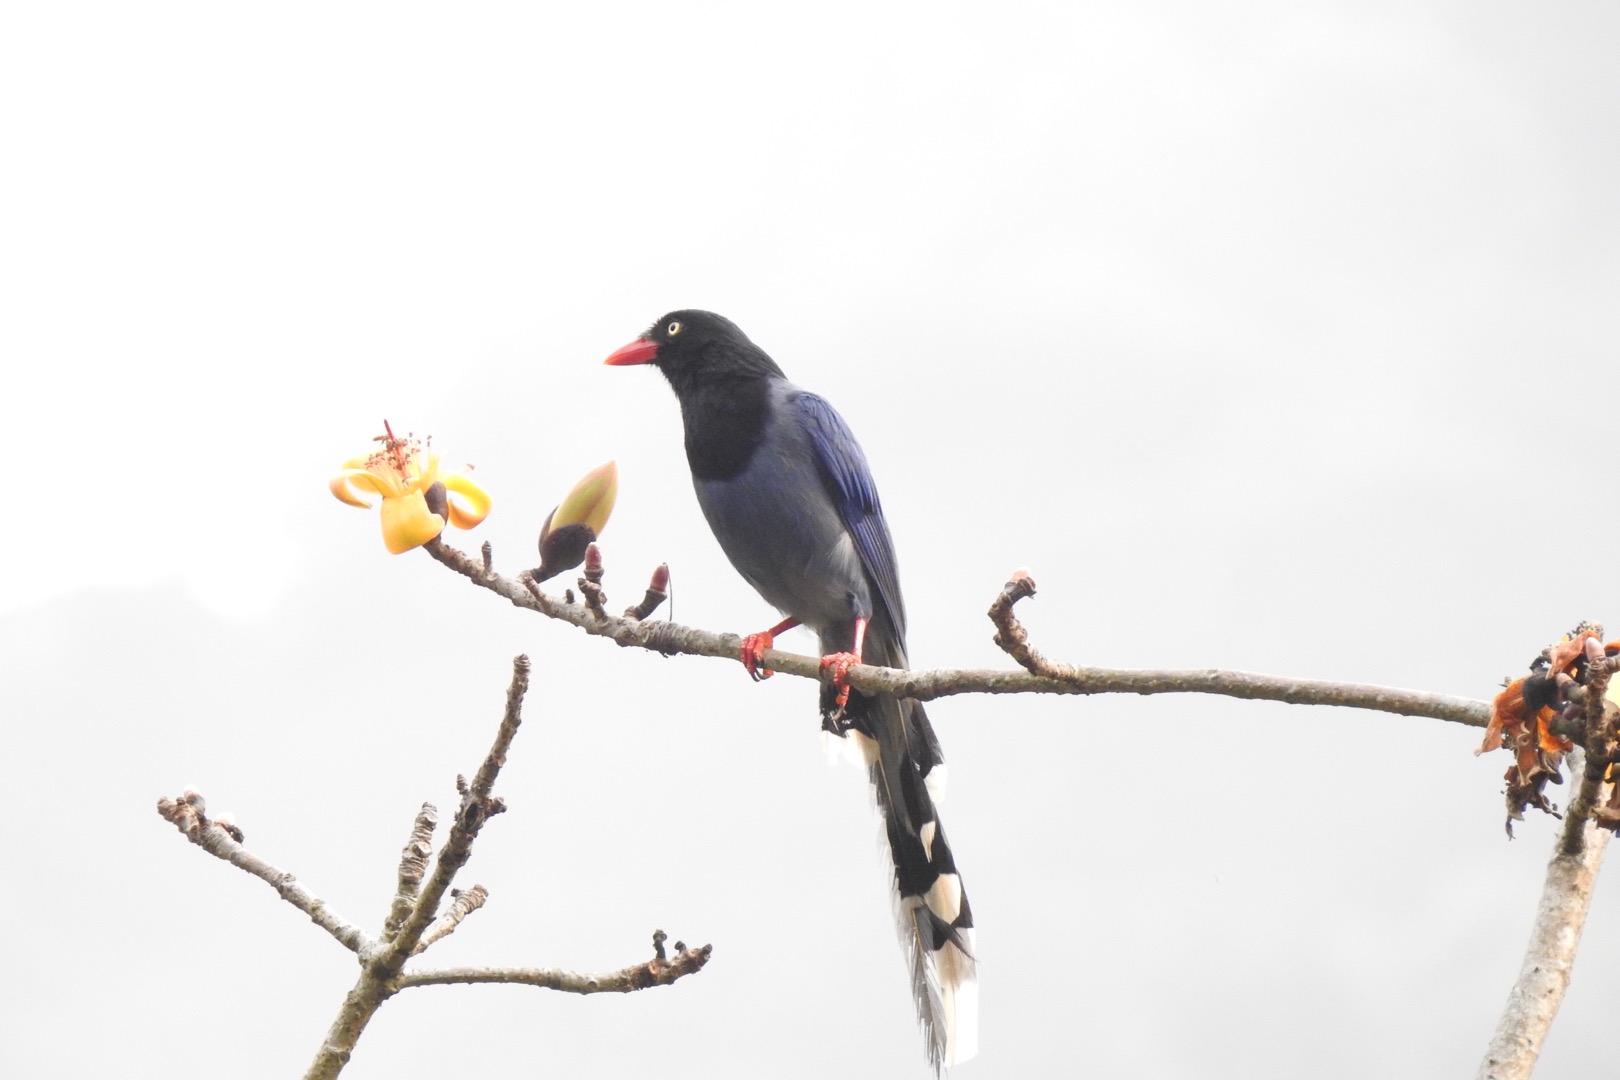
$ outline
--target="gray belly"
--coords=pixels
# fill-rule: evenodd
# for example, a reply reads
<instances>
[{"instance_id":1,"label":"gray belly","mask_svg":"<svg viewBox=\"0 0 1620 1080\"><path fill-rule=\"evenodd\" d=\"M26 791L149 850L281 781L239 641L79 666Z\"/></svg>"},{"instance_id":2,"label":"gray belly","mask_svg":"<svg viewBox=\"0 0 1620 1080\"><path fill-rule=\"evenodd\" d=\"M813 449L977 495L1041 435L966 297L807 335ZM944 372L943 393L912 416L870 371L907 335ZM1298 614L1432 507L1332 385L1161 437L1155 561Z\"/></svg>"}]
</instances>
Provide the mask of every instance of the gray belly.
<instances>
[{"instance_id":1,"label":"gray belly","mask_svg":"<svg viewBox=\"0 0 1620 1080\"><path fill-rule=\"evenodd\" d=\"M741 475L726 481L694 480L698 501L720 545L738 572L775 608L825 636L849 626L856 616L871 617L873 598L853 542L824 487L809 446L795 447L792 440L767 440L763 448Z\"/></svg>"}]
</instances>

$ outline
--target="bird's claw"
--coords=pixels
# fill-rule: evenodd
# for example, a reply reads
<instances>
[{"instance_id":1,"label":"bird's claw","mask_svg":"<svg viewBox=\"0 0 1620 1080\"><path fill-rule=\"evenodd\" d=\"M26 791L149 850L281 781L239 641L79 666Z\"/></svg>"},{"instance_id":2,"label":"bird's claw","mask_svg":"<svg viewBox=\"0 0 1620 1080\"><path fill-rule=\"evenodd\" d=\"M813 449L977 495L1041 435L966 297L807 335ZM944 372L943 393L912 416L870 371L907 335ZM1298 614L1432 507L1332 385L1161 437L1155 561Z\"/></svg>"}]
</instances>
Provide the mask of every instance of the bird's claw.
<instances>
[{"instance_id":1,"label":"bird's claw","mask_svg":"<svg viewBox=\"0 0 1620 1080\"><path fill-rule=\"evenodd\" d=\"M830 669L833 683L839 690L834 702L834 716L841 715L848 703L850 692L847 677L849 666L863 662L859 656L849 651L824 655L820 661L820 669L825 675Z\"/></svg>"},{"instance_id":2,"label":"bird's claw","mask_svg":"<svg viewBox=\"0 0 1620 1080\"><path fill-rule=\"evenodd\" d=\"M773 647L774 635L769 631L747 634L742 640L739 652L739 657L750 677L757 681L771 677L775 672L763 666L763 653Z\"/></svg>"}]
</instances>

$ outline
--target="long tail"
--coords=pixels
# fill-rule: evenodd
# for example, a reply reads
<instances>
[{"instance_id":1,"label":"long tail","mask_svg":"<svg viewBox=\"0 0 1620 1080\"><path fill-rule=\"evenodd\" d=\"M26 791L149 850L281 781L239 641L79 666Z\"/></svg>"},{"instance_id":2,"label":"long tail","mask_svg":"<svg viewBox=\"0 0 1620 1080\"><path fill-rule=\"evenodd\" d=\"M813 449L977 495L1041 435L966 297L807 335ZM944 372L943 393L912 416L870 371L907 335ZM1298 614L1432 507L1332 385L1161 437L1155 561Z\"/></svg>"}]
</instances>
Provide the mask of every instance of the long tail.
<instances>
[{"instance_id":1,"label":"long tail","mask_svg":"<svg viewBox=\"0 0 1620 1080\"><path fill-rule=\"evenodd\" d=\"M865 755L893 861L897 927L911 974L912 992L926 1041L929 1064L938 1072L970 1059L977 1051L977 990L971 909L935 806L943 792L945 769L939 744L921 703L881 695L867 696L853 691L845 713L848 737L856 741ZM902 646L869 640L867 663L906 667ZM831 709L832 688L824 685L823 716Z\"/></svg>"}]
</instances>

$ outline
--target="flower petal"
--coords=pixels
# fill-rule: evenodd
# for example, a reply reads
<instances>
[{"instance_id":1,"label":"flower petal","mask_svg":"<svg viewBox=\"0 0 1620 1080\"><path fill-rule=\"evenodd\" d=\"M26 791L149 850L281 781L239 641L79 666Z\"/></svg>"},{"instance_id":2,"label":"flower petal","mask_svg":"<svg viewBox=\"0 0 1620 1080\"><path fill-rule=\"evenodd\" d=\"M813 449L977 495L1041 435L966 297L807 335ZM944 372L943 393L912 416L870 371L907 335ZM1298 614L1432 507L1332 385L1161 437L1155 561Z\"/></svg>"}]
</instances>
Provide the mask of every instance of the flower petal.
<instances>
[{"instance_id":1,"label":"flower petal","mask_svg":"<svg viewBox=\"0 0 1620 1080\"><path fill-rule=\"evenodd\" d=\"M365 510L372 506L358 495L356 495L349 483L355 479L355 473L364 474L364 470L344 470L326 482L339 501Z\"/></svg>"},{"instance_id":2,"label":"flower petal","mask_svg":"<svg viewBox=\"0 0 1620 1080\"><path fill-rule=\"evenodd\" d=\"M465 475L456 473L439 475L438 480L454 497L449 500L450 523L460 529L471 529L481 523L489 513L492 506L492 499L487 492Z\"/></svg>"},{"instance_id":3,"label":"flower petal","mask_svg":"<svg viewBox=\"0 0 1620 1080\"><path fill-rule=\"evenodd\" d=\"M401 487L393 473L378 473L360 468L348 468L332 478L332 493L345 502L349 501L337 493L337 482L342 481L350 486L350 495L354 492L365 492L391 499L408 491L407 487ZM353 507L369 507L369 502L352 502Z\"/></svg>"},{"instance_id":4,"label":"flower petal","mask_svg":"<svg viewBox=\"0 0 1620 1080\"><path fill-rule=\"evenodd\" d=\"M380 516L385 544L390 552L397 554L419 546L438 536L445 527L445 520L429 510L426 499L419 490L407 494L383 499Z\"/></svg>"}]
</instances>

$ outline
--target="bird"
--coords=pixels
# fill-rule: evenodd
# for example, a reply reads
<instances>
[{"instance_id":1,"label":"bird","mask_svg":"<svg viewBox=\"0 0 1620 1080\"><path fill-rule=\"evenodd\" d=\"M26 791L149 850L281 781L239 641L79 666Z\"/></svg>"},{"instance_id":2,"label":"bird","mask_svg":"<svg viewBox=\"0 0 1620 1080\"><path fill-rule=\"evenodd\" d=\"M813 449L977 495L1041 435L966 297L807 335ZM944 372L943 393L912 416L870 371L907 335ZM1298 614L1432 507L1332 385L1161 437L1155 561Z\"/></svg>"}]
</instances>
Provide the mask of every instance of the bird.
<instances>
[{"instance_id":1,"label":"bird","mask_svg":"<svg viewBox=\"0 0 1620 1080\"><path fill-rule=\"evenodd\" d=\"M937 808L946 774L940 744L920 702L851 689L846 682L848 666L857 663L907 669L906 620L894 549L867 459L848 425L826 400L793 384L774 360L726 317L698 309L670 312L604 361L611 366L651 364L665 375L682 409L685 448L697 500L720 546L740 575L785 618L768 630L744 636L738 656L755 679L770 676L761 659L776 635L800 624L816 632L823 657L822 722L826 731L855 743L869 772L892 859L896 919L929 1064L936 1073L969 1059L977 1050L977 994L973 916Z\"/></svg>"}]
</instances>

